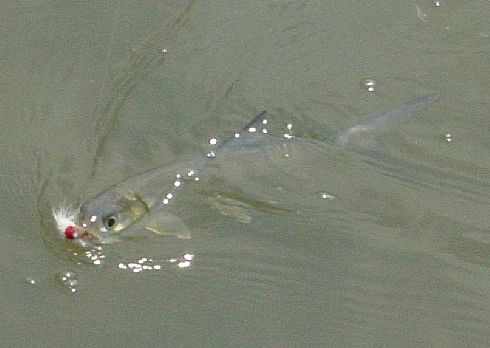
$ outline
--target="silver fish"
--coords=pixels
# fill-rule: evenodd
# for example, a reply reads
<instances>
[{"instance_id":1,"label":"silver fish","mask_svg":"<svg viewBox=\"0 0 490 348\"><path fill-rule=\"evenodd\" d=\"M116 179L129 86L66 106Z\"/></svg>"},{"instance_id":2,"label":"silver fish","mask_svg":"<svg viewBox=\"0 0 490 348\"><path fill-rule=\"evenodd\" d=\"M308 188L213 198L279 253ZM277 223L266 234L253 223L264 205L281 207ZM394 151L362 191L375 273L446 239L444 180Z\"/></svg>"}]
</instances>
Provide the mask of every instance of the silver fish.
<instances>
[{"instance_id":1,"label":"silver fish","mask_svg":"<svg viewBox=\"0 0 490 348\"><path fill-rule=\"evenodd\" d=\"M216 149L193 161L162 167L137 175L106 190L80 206L75 212L69 213L62 210L53 212L62 237L73 240L82 245L103 244L116 242L130 235L129 231L137 232L144 229L159 234L171 234L183 239L190 238L190 232L180 218L169 213L166 207L173 203L175 197L183 187L197 184L215 164L220 158L231 152L249 147L256 148L265 148L271 145L285 148L297 141L309 141L286 135L282 139L268 135L266 127L268 114L264 111L257 116L244 128L220 144ZM377 134L387 132L395 126L413 117L440 98L440 94L432 94L416 99L396 109L380 115L375 115L337 135L334 141L341 146L347 146L359 135L365 133ZM248 216L241 213L239 203L224 197L220 204L225 215L232 215L243 222L249 222Z\"/></svg>"}]
</instances>

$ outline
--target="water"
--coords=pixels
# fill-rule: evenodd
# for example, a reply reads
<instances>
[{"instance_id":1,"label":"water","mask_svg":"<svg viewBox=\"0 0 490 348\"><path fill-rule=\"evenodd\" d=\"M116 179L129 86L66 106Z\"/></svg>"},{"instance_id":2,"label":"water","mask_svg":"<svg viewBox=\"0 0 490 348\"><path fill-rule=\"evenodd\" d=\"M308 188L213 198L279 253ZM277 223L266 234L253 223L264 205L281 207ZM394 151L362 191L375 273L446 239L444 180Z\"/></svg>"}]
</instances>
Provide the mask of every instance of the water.
<instances>
[{"instance_id":1,"label":"water","mask_svg":"<svg viewBox=\"0 0 490 348\"><path fill-rule=\"evenodd\" d=\"M0 240L2 272L0 318L2 344L32 346L235 346L485 346L488 341L490 268L489 237L490 156L488 152L488 57L490 42L487 1L416 1L349 3L343 1L214 3L182 2L70 4L46 2L2 3L0 26L2 49L0 55L1 175ZM223 182L224 197L247 203L250 224L220 214L205 198L182 197L179 207L189 221L192 240L158 237L132 241L86 252L56 239L49 210L65 201L74 205L136 173L206 151L209 139L229 136L262 110L269 110L284 133L291 122L293 134L313 137L347 129L372 113L386 111L413 98L437 91L444 97L420 117L376 138L384 151L374 153L362 147L344 150L331 142L319 147L302 147L294 154L301 161L239 176L232 182ZM61 283L66 271L77 277L75 293ZM282 211L258 203L269 197L279 200ZM374 91L369 91L363 84L368 78L377 82Z\"/></svg>"}]
</instances>

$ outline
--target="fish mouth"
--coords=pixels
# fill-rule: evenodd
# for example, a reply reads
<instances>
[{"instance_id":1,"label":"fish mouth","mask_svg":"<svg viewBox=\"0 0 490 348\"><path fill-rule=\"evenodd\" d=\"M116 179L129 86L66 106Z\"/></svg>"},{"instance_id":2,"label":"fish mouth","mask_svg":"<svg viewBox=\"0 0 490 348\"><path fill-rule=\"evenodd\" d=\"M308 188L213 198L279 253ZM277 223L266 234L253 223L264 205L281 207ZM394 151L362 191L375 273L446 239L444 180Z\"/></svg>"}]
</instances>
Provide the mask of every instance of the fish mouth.
<instances>
[{"instance_id":1,"label":"fish mouth","mask_svg":"<svg viewBox=\"0 0 490 348\"><path fill-rule=\"evenodd\" d=\"M97 234L91 231L84 227L73 224L66 227L64 231L64 235L65 239L70 240L79 245L83 247L91 247L102 244L102 238Z\"/></svg>"},{"instance_id":2,"label":"fish mouth","mask_svg":"<svg viewBox=\"0 0 490 348\"><path fill-rule=\"evenodd\" d=\"M81 245L81 246L88 247L102 244L102 240L100 236L95 233L90 231L85 228L77 226L74 228L76 228L78 232L76 237L72 238L74 242Z\"/></svg>"},{"instance_id":3,"label":"fish mouth","mask_svg":"<svg viewBox=\"0 0 490 348\"><path fill-rule=\"evenodd\" d=\"M64 205L62 205L57 209L53 209L52 212L58 230L59 236L64 239L69 240L83 247L92 247L96 245L102 244L102 237L85 227L79 225L78 221L78 210L68 208Z\"/></svg>"}]
</instances>

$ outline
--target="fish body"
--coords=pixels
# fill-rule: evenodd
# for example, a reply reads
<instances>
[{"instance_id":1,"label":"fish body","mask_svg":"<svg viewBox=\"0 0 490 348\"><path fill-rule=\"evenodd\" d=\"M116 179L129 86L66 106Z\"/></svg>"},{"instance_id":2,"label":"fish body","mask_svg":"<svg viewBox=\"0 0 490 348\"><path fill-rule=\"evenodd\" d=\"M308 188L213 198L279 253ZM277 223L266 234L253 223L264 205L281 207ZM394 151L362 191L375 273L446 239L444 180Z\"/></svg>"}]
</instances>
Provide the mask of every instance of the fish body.
<instances>
[{"instance_id":1,"label":"fish body","mask_svg":"<svg viewBox=\"0 0 490 348\"><path fill-rule=\"evenodd\" d=\"M139 231L143 229L159 234L171 234L181 238L190 238L190 233L179 217L170 214L167 208L184 187L196 184L214 168L221 158L240 150L274 147L288 149L298 141L315 143L314 140L299 139L289 134L284 134L284 137L274 137L267 134L267 112L264 111L253 119L247 126L224 141L206 155L194 160L154 169L130 178L97 195L80 206L77 211L68 213L61 209L53 213L62 237L72 239L82 245L113 243L128 235L128 231ZM348 146L351 141L360 134L369 133L374 134L386 132L398 124L411 118L440 98L439 94L431 94L414 100L396 109L380 115L375 115L337 135L335 142L341 146ZM218 205L226 204L223 210L226 215L234 215L244 222L249 221L247 215L243 214L239 203L229 198L222 198ZM290 152L284 151L286 158Z\"/></svg>"}]
</instances>

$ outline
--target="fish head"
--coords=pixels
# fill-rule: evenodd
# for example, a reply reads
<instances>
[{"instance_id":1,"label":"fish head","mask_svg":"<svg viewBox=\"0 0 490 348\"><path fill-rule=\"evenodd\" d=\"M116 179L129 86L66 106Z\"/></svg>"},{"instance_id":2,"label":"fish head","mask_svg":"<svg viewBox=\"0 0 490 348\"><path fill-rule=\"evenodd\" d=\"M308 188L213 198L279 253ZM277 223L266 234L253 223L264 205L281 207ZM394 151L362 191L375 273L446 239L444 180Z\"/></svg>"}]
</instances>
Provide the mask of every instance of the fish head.
<instances>
[{"instance_id":1,"label":"fish head","mask_svg":"<svg viewBox=\"0 0 490 348\"><path fill-rule=\"evenodd\" d=\"M110 190L96 196L89 201L81 205L78 216L77 226L83 230L82 235L97 239L102 243L113 239L115 235L120 233L132 225L148 212L149 208L145 202L139 195L132 193L123 193L116 190Z\"/></svg>"}]
</instances>

